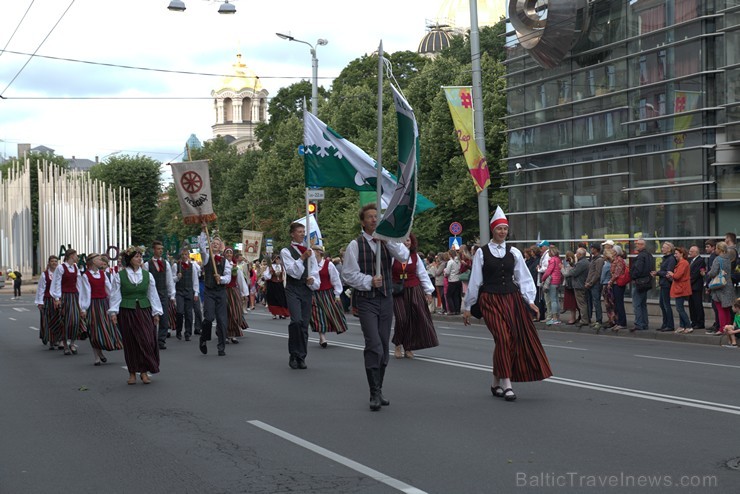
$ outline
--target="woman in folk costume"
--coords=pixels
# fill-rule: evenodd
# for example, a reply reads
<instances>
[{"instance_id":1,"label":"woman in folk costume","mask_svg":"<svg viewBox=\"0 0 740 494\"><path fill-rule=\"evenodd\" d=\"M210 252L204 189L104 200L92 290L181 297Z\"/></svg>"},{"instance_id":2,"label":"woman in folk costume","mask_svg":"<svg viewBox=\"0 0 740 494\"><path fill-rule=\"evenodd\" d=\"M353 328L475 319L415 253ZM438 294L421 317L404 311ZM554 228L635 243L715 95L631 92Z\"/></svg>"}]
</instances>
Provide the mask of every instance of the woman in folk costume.
<instances>
[{"instance_id":1,"label":"woman in folk costume","mask_svg":"<svg viewBox=\"0 0 740 494\"><path fill-rule=\"evenodd\" d=\"M41 320L40 323L40 337L44 345L49 344L49 350L54 350L56 345L61 345L62 334L61 329L61 321L60 312L55 308L53 298L51 294L52 279L59 263L59 258L53 255L48 258L47 270L43 271L39 279L35 301L40 311Z\"/></svg>"},{"instance_id":2,"label":"woman in folk costume","mask_svg":"<svg viewBox=\"0 0 740 494\"><path fill-rule=\"evenodd\" d=\"M157 338L157 326L163 310L153 275L142 267L142 257L143 249L136 247L129 247L123 254L124 268L112 277L109 313L113 323L118 325L123 342L124 355L129 374L128 385L136 384L136 373L140 374L141 381L145 384L151 383L148 373L159 373L159 350Z\"/></svg>"},{"instance_id":3,"label":"woman in folk costume","mask_svg":"<svg viewBox=\"0 0 740 494\"><path fill-rule=\"evenodd\" d=\"M263 276L266 282L266 290L265 297L268 307L269 312L273 315L273 319L290 317L290 313L288 309L287 300L284 287L285 271L282 265L282 261L279 255L273 258L272 264L264 271Z\"/></svg>"},{"instance_id":4,"label":"woman in folk costume","mask_svg":"<svg viewBox=\"0 0 740 494\"><path fill-rule=\"evenodd\" d=\"M339 273L331 259L324 256L324 245L314 245L312 246L318 262L319 277L314 279L312 299L312 305L310 325L312 332L319 332L320 346L325 349L328 345L326 337L327 331L341 334L347 330L347 324L340 298L342 291L342 284Z\"/></svg>"},{"instance_id":5,"label":"woman in folk costume","mask_svg":"<svg viewBox=\"0 0 740 494\"><path fill-rule=\"evenodd\" d=\"M227 312L228 322L227 334L228 340L232 343L239 343L237 338L243 336L243 330L248 328L243 315L244 305L249 295L249 290L243 272L238 266L240 254L234 254L232 248L227 248L224 253L225 257L231 264L231 280L226 286L228 308Z\"/></svg>"},{"instance_id":6,"label":"woman in folk costume","mask_svg":"<svg viewBox=\"0 0 740 494\"><path fill-rule=\"evenodd\" d=\"M394 286L404 283L400 293L395 293L393 298L395 323L394 334L392 341L395 346L394 357L399 358L405 357L414 358L413 351L428 348L437 347L439 343L428 306L432 299L434 288L423 262L417 252L418 244L415 236L412 232L404 242L410 253L409 260L405 263L394 260L392 269Z\"/></svg>"},{"instance_id":7,"label":"woman in folk costume","mask_svg":"<svg viewBox=\"0 0 740 494\"><path fill-rule=\"evenodd\" d=\"M111 283L105 272L105 262L102 256L94 253L87 256L87 269L81 278L80 297L79 301L81 312L81 317L86 320L89 339L94 352L94 365L99 366L108 361L103 354L103 350L110 351L121 350L123 346L121 336L117 327L113 323L108 315L109 303L108 299L111 289Z\"/></svg>"},{"instance_id":8,"label":"woman in folk costume","mask_svg":"<svg viewBox=\"0 0 740 494\"><path fill-rule=\"evenodd\" d=\"M80 271L77 265L78 257L76 250L70 249L64 253L64 262L58 266L52 278L52 286L50 293L54 300L54 305L56 309L61 311L61 338L64 348L64 355L78 354L75 342L85 332L80 319L79 293L81 282Z\"/></svg>"},{"instance_id":9,"label":"woman in folk costume","mask_svg":"<svg viewBox=\"0 0 740 494\"><path fill-rule=\"evenodd\" d=\"M506 244L509 226L502 209L498 206L490 224L492 236L490 243L478 249L474 257L468 292L465 297L463 318L465 326L470 324L471 308L477 301L486 324L495 341L493 357L493 384L490 390L495 397L501 397L508 401L517 400L511 383L543 380L552 376L550 365L535 328L529 310L538 316L538 309L535 303L536 288L530 272L519 250Z\"/></svg>"}]
</instances>

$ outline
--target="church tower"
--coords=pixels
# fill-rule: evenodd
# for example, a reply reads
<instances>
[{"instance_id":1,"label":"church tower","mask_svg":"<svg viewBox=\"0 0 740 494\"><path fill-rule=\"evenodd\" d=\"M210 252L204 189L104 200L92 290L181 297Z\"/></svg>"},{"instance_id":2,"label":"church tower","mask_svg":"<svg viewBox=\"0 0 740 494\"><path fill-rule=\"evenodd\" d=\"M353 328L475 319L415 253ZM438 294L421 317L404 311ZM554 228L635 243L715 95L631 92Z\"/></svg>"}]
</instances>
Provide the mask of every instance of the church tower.
<instances>
[{"instance_id":1,"label":"church tower","mask_svg":"<svg viewBox=\"0 0 740 494\"><path fill-rule=\"evenodd\" d=\"M216 122L212 127L214 137L221 136L230 144L235 145L240 152L250 149L258 149L259 145L253 131L259 123L267 121L267 102L268 92L263 88L258 76L242 62L242 55L237 53L237 59L229 73L233 74L223 78L219 87L211 92L213 98L216 117Z\"/></svg>"}]
</instances>

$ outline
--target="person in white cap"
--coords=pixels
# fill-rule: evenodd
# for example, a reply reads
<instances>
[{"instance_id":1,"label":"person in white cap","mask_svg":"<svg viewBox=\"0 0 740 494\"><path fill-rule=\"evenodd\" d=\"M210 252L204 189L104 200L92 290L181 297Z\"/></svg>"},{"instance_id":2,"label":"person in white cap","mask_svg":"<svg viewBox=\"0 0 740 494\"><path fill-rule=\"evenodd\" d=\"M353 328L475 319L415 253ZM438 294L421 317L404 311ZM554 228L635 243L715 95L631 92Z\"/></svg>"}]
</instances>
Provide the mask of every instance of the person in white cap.
<instances>
[{"instance_id":1,"label":"person in white cap","mask_svg":"<svg viewBox=\"0 0 740 494\"><path fill-rule=\"evenodd\" d=\"M470 325L471 310L476 303L495 342L493 357L493 384L490 390L495 397L501 397L508 401L517 400L511 383L543 380L552 376L550 364L535 329L529 309L538 316L538 309L535 303L535 283L520 251L506 243L509 229L508 220L498 206L490 224L492 238L487 246L482 246L474 255L468 290L464 302L464 325Z\"/></svg>"}]
</instances>

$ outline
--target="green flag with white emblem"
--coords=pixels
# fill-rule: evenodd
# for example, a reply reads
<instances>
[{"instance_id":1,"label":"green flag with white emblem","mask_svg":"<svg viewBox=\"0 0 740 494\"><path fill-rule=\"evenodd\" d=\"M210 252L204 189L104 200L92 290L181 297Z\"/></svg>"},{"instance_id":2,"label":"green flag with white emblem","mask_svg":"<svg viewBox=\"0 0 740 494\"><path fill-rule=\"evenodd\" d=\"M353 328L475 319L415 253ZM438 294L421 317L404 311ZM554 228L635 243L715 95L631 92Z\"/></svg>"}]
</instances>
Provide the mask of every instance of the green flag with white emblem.
<instances>
[{"instance_id":1,"label":"green flag with white emblem","mask_svg":"<svg viewBox=\"0 0 740 494\"><path fill-rule=\"evenodd\" d=\"M340 135L311 113L304 111L304 153L305 181L307 187L323 187L348 188L359 191L375 191L377 180L376 162L360 148ZM397 188L397 181L395 176L383 168L382 173L382 208L388 208L392 202L394 193ZM434 203L419 194L414 202L416 214L435 207Z\"/></svg>"}]
</instances>

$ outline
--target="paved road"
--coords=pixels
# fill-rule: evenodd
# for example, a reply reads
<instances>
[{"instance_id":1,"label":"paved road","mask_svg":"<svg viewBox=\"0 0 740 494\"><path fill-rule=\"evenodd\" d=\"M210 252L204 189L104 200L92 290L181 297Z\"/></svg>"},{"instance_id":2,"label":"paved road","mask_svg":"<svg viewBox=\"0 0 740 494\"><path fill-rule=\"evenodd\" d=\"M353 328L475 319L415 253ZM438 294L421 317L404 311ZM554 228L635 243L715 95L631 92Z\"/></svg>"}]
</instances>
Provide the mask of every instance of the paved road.
<instances>
[{"instance_id":1,"label":"paved road","mask_svg":"<svg viewBox=\"0 0 740 494\"><path fill-rule=\"evenodd\" d=\"M436 322L441 346L417 353L415 360L391 360L384 391L392 405L370 413L361 351L362 338L355 318L346 334L332 335L327 350L311 338L306 372L288 369L286 321L273 321L263 309L249 315L250 330L238 345L227 345L227 357L199 354L196 342L170 340L152 385L127 386L122 352L109 353L107 366L92 367L92 351L85 341L76 357L44 349L38 338L38 316L30 298L17 304L0 294L0 493L240 493L370 493L615 492L740 492L740 471L728 467L727 461L740 457L740 351L706 345L542 331L541 336L556 376L546 382L517 384L518 401L508 404L489 393L492 340L483 326L464 327L455 321Z\"/></svg>"}]
</instances>

